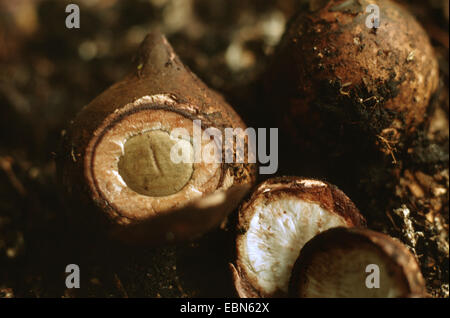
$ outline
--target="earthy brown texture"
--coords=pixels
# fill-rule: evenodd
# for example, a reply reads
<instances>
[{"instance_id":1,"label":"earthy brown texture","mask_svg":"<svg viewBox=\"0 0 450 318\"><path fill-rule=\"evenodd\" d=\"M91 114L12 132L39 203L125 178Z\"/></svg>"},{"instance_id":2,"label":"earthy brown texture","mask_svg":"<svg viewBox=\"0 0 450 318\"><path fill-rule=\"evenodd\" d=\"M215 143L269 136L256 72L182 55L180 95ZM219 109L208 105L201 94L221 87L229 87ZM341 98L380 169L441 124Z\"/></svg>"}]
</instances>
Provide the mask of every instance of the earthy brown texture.
<instances>
[{"instance_id":1,"label":"earthy brown texture","mask_svg":"<svg viewBox=\"0 0 450 318\"><path fill-rule=\"evenodd\" d=\"M321 230L322 223L327 223L329 214L337 216L340 220L338 226L356 227L365 226L365 220L353 203L343 192L333 185L319 180L296 177L281 177L269 179L264 182L257 187L248 200L242 204L239 210L239 215L236 244L237 248L237 253L235 265L231 265L236 289L240 297L281 297L286 295L283 291L277 290L272 293L267 293L263 287L259 286L254 274L250 278L248 265L244 265L244 258L247 258L246 235L250 228L250 223L256 212L256 205L268 206L272 202L288 198L298 201L316 204L322 208L328 215L323 215L318 216L303 224L295 224L299 227L304 226L310 226L308 233ZM262 239L263 245L265 240L271 236L272 226L268 223L266 232L263 230ZM270 211L282 223L280 214L286 214L286 211ZM287 223L284 231L283 229L278 235L288 235L291 230ZM254 246L255 250L261 249L263 253L264 247ZM296 249L298 246L288 246L285 248ZM294 212L298 214L304 213L301 209ZM279 263L287 262L282 259L278 259ZM304 240L300 245L306 244ZM284 239L281 236L279 240Z\"/></svg>"},{"instance_id":2,"label":"earthy brown texture","mask_svg":"<svg viewBox=\"0 0 450 318\"><path fill-rule=\"evenodd\" d=\"M303 247L294 267L290 285L290 293L292 297L336 297L369 297L377 291L366 288L364 278L370 274L365 272L366 264L358 263L359 258L364 259L365 254L375 254L384 264L374 264L380 267L380 276L386 279L380 279L380 287L384 293L378 297L388 297L390 292L392 297L425 297L426 293L425 283L416 259L407 247L400 242L387 235L366 229L348 228L334 228L317 235ZM354 286L346 281L352 276L360 276L354 272L346 272L342 265L348 263L348 268L361 270L361 280ZM316 271L315 277L320 280L311 284L309 276L312 270ZM344 260L336 272L334 269L340 260ZM332 287L334 283L341 285L341 289ZM330 256L325 260L323 255ZM358 294L357 289L362 293Z\"/></svg>"},{"instance_id":3,"label":"earthy brown texture","mask_svg":"<svg viewBox=\"0 0 450 318\"><path fill-rule=\"evenodd\" d=\"M359 0L339 0L337 1L311 1L316 5L302 11L291 22L278 48L267 76L266 89L272 107L283 109L282 120L301 145L307 145L318 131L331 131L335 128L345 127L341 134L352 134L354 129L360 129L361 133L370 135L367 142L377 143L379 148L390 155L389 147L399 142L399 136L412 133L417 125L424 121L427 107L431 97L438 87L438 64L428 37L423 29L409 12L390 0L371 1ZM380 28L367 28L366 23L369 14L364 11L369 4L377 4L380 9Z\"/></svg>"},{"instance_id":4,"label":"earthy brown texture","mask_svg":"<svg viewBox=\"0 0 450 318\"><path fill-rule=\"evenodd\" d=\"M209 163L202 159L194 164L193 172L185 186L175 192L167 183L164 188L154 189L150 180L144 185L150 193L143 193L146 189L136 192L134 183L129 187L116 175L124 173L123 158L126 154L130 140L150 131L162 130L168 135L176 128L184 128L192 139L194 127L193 120L201 120L202 131L210 127L219 129L222 133L224 128L246 128L240 118L221 96L211 90L183 65L164 36L158 33L148 35L141 46L137 59L136 70L121 81L112 86L82 109L64 135L64 144L59 160L60 175L70 200L96 204L100 213L99 220L107 220L110 234L126 241L154 244L192 239L220 224L228 213L232 211L250 188L255 179L255 166L251 164L233 164ZM134 169L136 173L135 178L145 177L145 170ZM170 161L170 144L165 152L167 158L159 160ZM220 151L235 151L213 144ZM155 167L156 173L168 176ZM155 160L163 154L161 150ZM170 169L165 165L163 170Z\"/></svg>"}]
</instances>

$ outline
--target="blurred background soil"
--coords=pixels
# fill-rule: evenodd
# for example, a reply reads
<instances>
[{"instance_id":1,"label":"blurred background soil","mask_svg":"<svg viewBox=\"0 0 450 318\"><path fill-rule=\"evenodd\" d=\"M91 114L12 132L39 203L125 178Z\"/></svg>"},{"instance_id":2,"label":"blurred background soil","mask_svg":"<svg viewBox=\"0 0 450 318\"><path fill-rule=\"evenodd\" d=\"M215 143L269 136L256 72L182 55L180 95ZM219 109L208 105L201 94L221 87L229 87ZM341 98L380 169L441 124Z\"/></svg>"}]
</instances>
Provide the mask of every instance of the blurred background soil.
<instances>
[{"instance_id":1,"label":"blurred background soil","mask_svg":"<svg viewBox=\"0 0 450 318\"><path fill-rule=\"evenodd\" d=\"M72 229L56 177L55 159L62 131L75 114L101 92L129 72L134 53L148 31L157 28L164 32L184 63L211 87L216 89L232 102L250 126L263 128L264 114L251 101L251 89L264 70L291 16L300 8L302 0L83 0L74 1L51 0L0 0L0 297L180 297L193 296L212 297L235 296L227 265L233 255L233 233L229 230L218 230L195 242L182 246L154 249L124 246L106 241L83 239L82 229ZM425 138L428 148L439 144L447 161L428 169L411 170L403 168L394 187L396 199L380 213L387 216L388 222L373 220L373 227L399 238L417 254L431 296L448 298L448 113L449 109L448 94L448 0L403 1L428 31L440 62L441 89L434 101ZM80 265L82 288L78 290L65 289L65 266L72 263ZM65 6L70 3L79 4L81 14L81 29L65 29ZM385 197L381 194L369 199L383 201ZM288 169L281 168L279 173L289 173Z\"/></svg>"}]
</instances>

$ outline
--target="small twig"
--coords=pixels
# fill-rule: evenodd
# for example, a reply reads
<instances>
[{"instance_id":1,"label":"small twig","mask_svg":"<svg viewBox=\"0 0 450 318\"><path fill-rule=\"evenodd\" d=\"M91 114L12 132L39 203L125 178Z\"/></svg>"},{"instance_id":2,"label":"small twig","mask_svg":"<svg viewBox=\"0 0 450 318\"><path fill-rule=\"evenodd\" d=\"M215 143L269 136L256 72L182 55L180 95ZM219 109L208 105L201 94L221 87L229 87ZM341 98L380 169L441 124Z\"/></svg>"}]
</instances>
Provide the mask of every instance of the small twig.
<instances>
[{"instance_id":1,"label":"small twig","mask_svg":"<svg viewBox=\"0 0 450 318\"><path fill-rule=\"evenodd\" d=\"M350 96L350 93L345 91L344 92L344 88L345 88L352 85L352 82L349 82L345 83L341 86L340 91L341 94L343 95Z\"/></svg>"},{"instance_id":2,"label":"small twig","mask_svg":"<svg viewBox=\"0 0 450 318\"><path fill-rule=\"evenodd\" d=\"M13 160L11 157L0 157L0 166L7 176L10 181L12 185L21 196L26 196L27 192L25 188L15 174L12 168L12 164Z\"/></svg>"},{"instance_id":3,"label":"small twig","mask_svg":"<svg viewBox=\"0 0 450 318\"><path fill-rule=\"evenodd\" d=\"M389 153L391 156L393 160L393 164L397 164L397 161L394 154L395 148L391 147L390 143L387 139L380 135L377 135L378 138L385 144L387 148Z\"/></svg>"},{"instance_id":4,"label":"small twig","mask_svg":"<svg viewBox=\"0 0 450 318\"><path fill-rule=\"evenodd\" d=\"M117 289L121 292L123 297L125 298L129 298L128 294L123 285L119 277L115 272L114 274L114 278L116 285Z\"/></svg>"}]
</instances>

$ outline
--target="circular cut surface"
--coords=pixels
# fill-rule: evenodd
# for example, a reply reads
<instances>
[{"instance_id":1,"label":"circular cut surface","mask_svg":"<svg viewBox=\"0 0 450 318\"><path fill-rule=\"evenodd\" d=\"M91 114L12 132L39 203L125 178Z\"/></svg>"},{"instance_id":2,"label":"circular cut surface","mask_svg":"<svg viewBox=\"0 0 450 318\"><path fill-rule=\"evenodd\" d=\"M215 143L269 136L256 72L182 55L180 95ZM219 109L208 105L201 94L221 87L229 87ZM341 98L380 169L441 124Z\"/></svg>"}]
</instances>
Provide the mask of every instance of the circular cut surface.
<instances>
[{"instance_id":1,"label":"circular cut surface","mask_svg":"<svg viewBox=\"0 0 450 318\"><path fill-rule=\"evenodd\" d=\"M313 257L305 273L306 277L302 286L302 291L299 297L330 297L335 298L348 297L352 298L365 297L371 298L378 297L400 297L406 294L407 288L406 280L402 279L401 272L396 270L390 259L385 255L375 246L365 243L360 246L354 245L351 247L338 247L333 250L318 251ZM376 286L372 288L370 284L375 283L375 277L372 282L370 275L378 275L379 272L379 287Z\"/></svg>"},{"instance_id":2,"label":"circular cut surface","mask_svg":"<svg viewBox=\"0 0 450 318\"><path fill-rule=\"evenodd\" d=\"M425 295L425 285L420 270L414 257L405 246L384 234L362 229L335 228L320 234L306 244L300 254L299 258L294 267L291 284L291 294L297 297L368 298L379 297L383 298L390 297L405 297L412 294L419 295Z\"/></svg>"},{"instance_id":3,"label":"circular cut surface","mask_svg":"<svg viewBox=\"0 0 450 318\"><path fill-rule=\"evenodd\" d=\"M127 140L124 146L124 153L118 162L119 173L130 188L138 193L149 196L164 196L174 194L183 188L188 182L192 176L193 170L192 160L187 163L182 162L176 163L170 159L171 150L177 143L182 149L183 153L193 154L192 146L189 141L174 139L167 132L159 130L154 130L133 137Z\"/></svg>"},{"instance_id":4,"label":"circular cut surface","mask_svg":"<svg viewBox=\"0 0 450 318\"><path fill-rule=\"evenodd\" d=\"M216 190L220 180L222 171L220 163L209 163L202 160L198 162L193 161L192 171L187 182L180 190L168 195L151 196L137 192L137 185L133 189L124 179L124 169L119 169L119 163L124 164L123 157L125 153L126 144L144 133L154 132L163 134L163 139L175 129L184 129L187 134L183 134L173 139L186 147L175 147L181 150L190 149L193 138L193 124L192 120L172 111L164 110L145 109L122 117L114 124L113 128L100 127L99 131L104 131L99 141L93 140L88 151L92 155L85 158L86 162L93 167L88 174L94 191L104 200L108 202L110 215L122 224L128 224L135 220L146 220L158 213L163 213L184 207L190 202ZM142 170L130 168L128 172L132 179L135 175L138 180L140 174L145 174ZM211 143L210 140L202 140L202 148ZM146 158L136 166L146 166ZM170 161L170 155L161 155L158 159L167 157ZM147 167L143 170L151 171L156 168ZM187 152L177 155L183 159ZM140 186L145 187L145 182L143 178ZM143 157L150 158L150 151ZM161 180L147 180L151 183ZM160 159L160 168L163 163ZM170 166L174 163L165 163ZM126 148L136 148L132 146ZM156 149L152 149L154 154ZM133 171L137 172L136 176Z\"/></svg>"}]
</instances>

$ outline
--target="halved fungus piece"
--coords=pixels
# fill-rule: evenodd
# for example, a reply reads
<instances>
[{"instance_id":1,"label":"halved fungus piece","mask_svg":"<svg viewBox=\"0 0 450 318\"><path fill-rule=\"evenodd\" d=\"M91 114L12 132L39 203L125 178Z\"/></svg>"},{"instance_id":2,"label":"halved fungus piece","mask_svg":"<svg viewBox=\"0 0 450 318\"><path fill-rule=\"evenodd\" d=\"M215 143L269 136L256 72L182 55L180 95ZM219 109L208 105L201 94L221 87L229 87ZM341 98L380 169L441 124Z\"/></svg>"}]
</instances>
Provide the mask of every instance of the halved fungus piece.
<instances>
[{"instance_id":1,"label":"halved fungus piece","mask_svg":"<svg viewBox=\"0 0 450 318\"><path fill-rule=\"evenodd\" d=\"M137 64L129 75L109 88L84 107L70 124L63 137L63 145L58 158L58 173L65 192L67 204L73 212L70 217L80 220L81 228L92 228L95 233L105 232L110 237L134 244L154 245L192 240L220 225L229 213L234 210L256 181L256 165L236 152L234 147L221 143L226 128L232 129L233 134L248 150L248 140L245 135L246 125L232 107L217 93L206 86L183 64L165 37L158 32L152 32L144 40L137 54ZM237 160L225 164L221 158L224 153L231 154Z\"/></svg>"},{"instance_id":2,"label":"halved fungus piece","mask_svg":"<svg viewBox=\"0 0 450 318\"><path fill-rule=\"evenodd\" d=\"M398 297L422 297L426 295L425 283L416 260L405 245L387 235L365 229L334 228L320 234L315 237L304 246L294 267L290 284L290 294L294 297L327 297L340 298L349 297L353 298Z\"/></svg>"},{"instance_id":3,"label":"halved fungus piece","mask_svg":"<svg viewBox=\"0 0 450 318\"><path fill-rule=\"evenodd\" d=\"M336 187L323 181L293 177L282 177L267 180L258 187L247 202L242 205L239 212L237 247L237 258L235 264L231 265L236 289L240 297L276 297L287 296L290 276L294 264L304 244L319 233L330 228L343 226L347 227L362 226L366 223L358 210L348 197Z\"/></svg>"}]
</instances>

